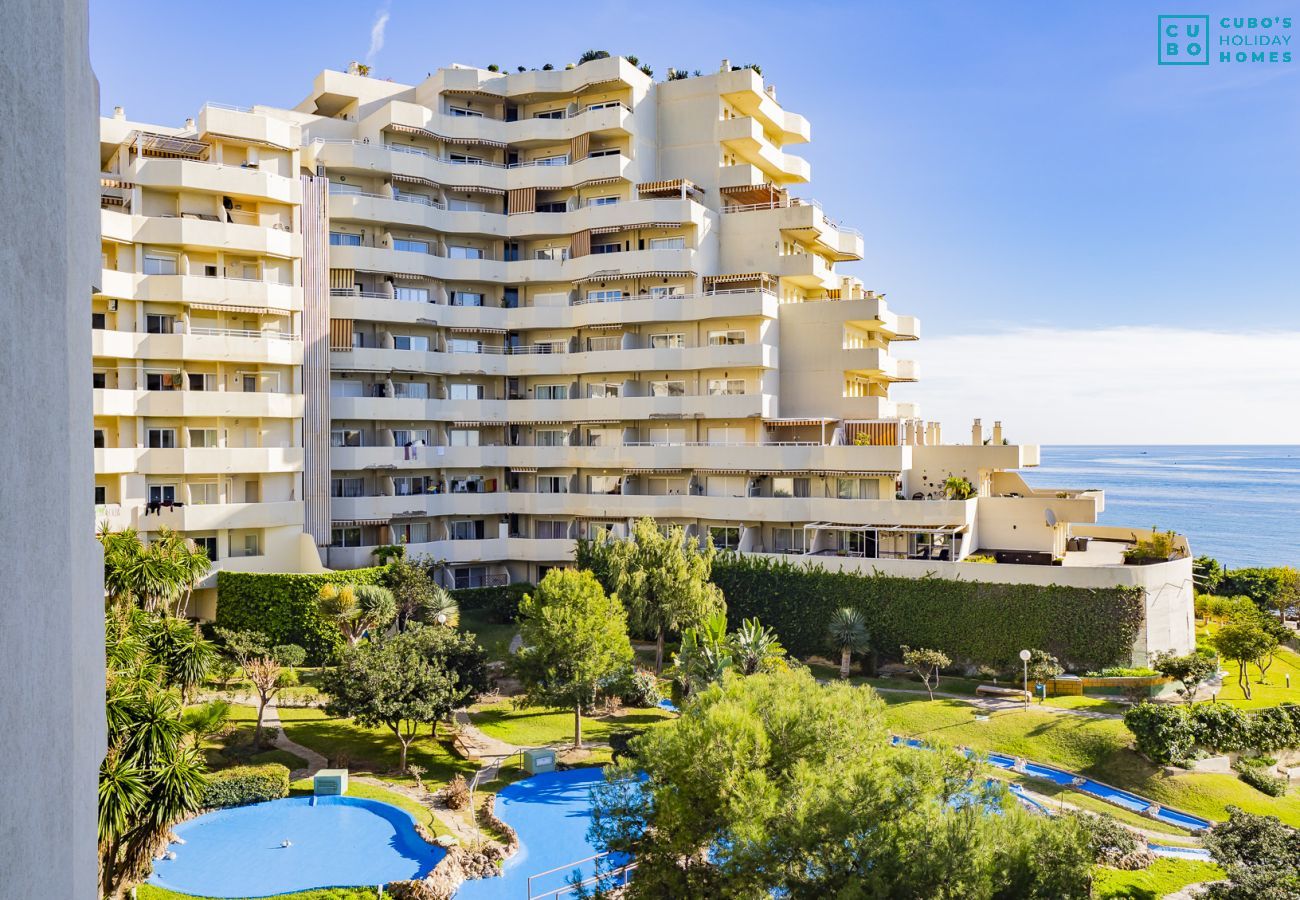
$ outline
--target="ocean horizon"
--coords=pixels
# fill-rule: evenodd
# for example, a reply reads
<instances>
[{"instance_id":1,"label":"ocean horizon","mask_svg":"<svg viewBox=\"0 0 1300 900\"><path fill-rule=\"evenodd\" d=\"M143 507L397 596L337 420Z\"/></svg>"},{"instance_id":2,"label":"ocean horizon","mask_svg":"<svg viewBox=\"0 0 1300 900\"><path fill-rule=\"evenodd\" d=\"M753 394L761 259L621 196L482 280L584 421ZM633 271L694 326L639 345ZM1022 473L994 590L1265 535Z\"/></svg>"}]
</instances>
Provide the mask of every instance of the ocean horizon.
<instances>
[{"instance_id":1,"label":"ocean horizon","mask_svg":"<svg viewBox=\"0 0 1300 900\"><path fill-rule=\"evenodd\" d=\"M1194 555L1208 555L1231 567L1282 565L1300 566L1300 445L1043 445L1039 467L1020 470L1027 483L1034 487L1097 488L1105 490L1105 507L1098 524L1174 530L1187 536Z\"/></svg>"}]
</instances>

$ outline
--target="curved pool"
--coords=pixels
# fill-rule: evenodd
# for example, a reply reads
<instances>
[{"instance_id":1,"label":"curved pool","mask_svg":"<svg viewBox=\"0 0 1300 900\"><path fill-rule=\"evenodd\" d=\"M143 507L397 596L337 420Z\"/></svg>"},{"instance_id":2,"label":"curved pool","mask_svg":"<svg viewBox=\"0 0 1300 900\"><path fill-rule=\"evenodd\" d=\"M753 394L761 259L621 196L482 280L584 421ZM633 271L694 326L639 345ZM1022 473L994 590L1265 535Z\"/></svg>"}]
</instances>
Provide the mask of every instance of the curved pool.
<instances>
[{"instance_id":1,"label":"curved pool","mask_svg":"<svg viewBox=\"0 0 1300 900\"><path fill-rule=\"evenodd\" d=\"M181 823L174 830L181 841L168 846L176 859L156 861L151 883L171 890L215 898L264 897L314 888L375 885L425 876L446 852L441 848L430 845L416 834L412 817L402 809L377 801L353 797L317 797L301 796L215 811Z\"/></svg>"},{"instance_id":2,"label":"curved pool","mask_svg":"<svg viewBox=\"0 0 1300 900\"><path fill-rule=\"evenodd\" d=\"M594 856L599 851L588 841L587 832L591 819L591 789L604 782L603 770L597 767L576 769L536 775L507 786L498 792L495 810L497 816L516 830L520 841L519 851L504 862L502 876L465 882L456 893L455 900L486 900L498 898L527 898L529 877L559 867L564 869L532 880L532 895L547 894L561 898L573 895L565 889L575 868L586 878L595 874L594 862L575 867L568 864Z\"/></svg>"}]
</instances>

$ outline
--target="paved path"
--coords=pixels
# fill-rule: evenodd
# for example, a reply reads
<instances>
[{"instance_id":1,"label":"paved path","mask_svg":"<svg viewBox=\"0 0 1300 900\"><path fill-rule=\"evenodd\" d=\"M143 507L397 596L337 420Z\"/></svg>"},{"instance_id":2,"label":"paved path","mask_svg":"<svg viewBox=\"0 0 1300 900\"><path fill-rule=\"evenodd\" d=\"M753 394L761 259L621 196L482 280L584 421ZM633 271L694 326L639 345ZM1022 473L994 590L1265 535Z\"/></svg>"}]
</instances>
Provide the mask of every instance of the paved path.
<instances>
[{"instance_id":1,"label":"paved path","mask_svg":"<svg viewBox=\"0 0 1300 900\"><path fill-rule=\"evenodd\" d=\"M266 707L263 718L263 727L274 730L273 746L302 758L306 763L306 767L294 770L291 774L291 779L295 780L311 777L319 770L327 767L327 759L315 751L289 739L285 732L274 699Z\"/></svg>"},{"instance_id":2,"label":"paved path","mask_svg":"<svg viewBox=\"0 0 1300 900\"><path fill-rule=\"evenodd\" d=\"M959 700L992 712L1027 708L1025 702L1008 698L965 695L939 691L935 691L933 696L937 698ZM1063 708L1040 703L1033 703L1028 708L1053 713L1096 719L1123 719L1123 714L1101 712L1092 710ZM897 693L929 697L924 689L869 686L881 693Z\"/></svg>"}]
</instances>

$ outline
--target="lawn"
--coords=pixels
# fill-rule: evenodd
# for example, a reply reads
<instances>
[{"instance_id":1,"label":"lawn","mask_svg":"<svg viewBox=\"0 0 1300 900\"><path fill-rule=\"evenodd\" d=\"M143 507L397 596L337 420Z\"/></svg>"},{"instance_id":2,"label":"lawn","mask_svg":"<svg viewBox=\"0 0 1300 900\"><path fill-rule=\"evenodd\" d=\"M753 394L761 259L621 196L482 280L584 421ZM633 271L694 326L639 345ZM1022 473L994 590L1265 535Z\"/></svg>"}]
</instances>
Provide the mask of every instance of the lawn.
<instances>
[{"instance_id":1,"label":"lawn","mask_svg":"<svg viewBox=\"0 0 1300 900\"><path fill-rule=\"evenodd\" d=\"M529 747L571 742L573 735L573 712L537 707L517 709L511 700L475 706L470 713L472 722L486 735L518 746ZM611 732L626 729L639 730L672 717L671 713L658 708L628 709L623 715L602 718L584 717L582 722L583 740L606 741Z\"/></svg>"},{"instance_id":2,"label":"lawn","mask_svg":"<svg viewBox=\"0 0 1300 900\"><path fill-rule=\"evenodd\" d=\"M349 779L347 795L354 797L379 801L402 809L407 812L419 823L423 825L436 835L450 834L452 833L438 817L427 807L404 794L354 779ZM291 794L313 794L313 780L304 778L290 783Z\"/></svg>"},{"instance_id":3,"label":"lawn","mask_svg":"<svg viewBox=\"0 0 1300 900\"><path fill-rule=\"evenodd\" d=\"M500 624L490 622L485 610L461 611L459 628L463 631L473 633L477 638L480 645L485 649L490 660L506 660L509 655L509 645L519 627L514 623Z\"/></svg>"},{"instance_id":4,"label":"lawn","mask_svg":"<svg viewBox=\"0 0 1300 900\"><path fill-rule=\"evenodd\" d=\"M987 722L976 722L972 706L956 700L925 701L885 694L888 727L901 734L986 751L995 750L1079 772L1169 806L1212 819L1226 820L1226 807L1233 804L1249 812L1276 816L1288 824L1300 826L1300 792L1293 790L1281 798L1270 798L1231 775L1209 774L1187 774L1167 775L1131 749L1132 736L1121 720L1086 719L1031 709L993 713Z\"/></svg>"},{"instance_id":5,"label":"lawn","mask_svg":"<svg viewBox=\"0 0 1300 900\"><path fill-rule=\"evenodd\" d=\"M1039 705L1045 705L1061 709L1080 710L1095 712L1121 715L1129 709L1128 705L1098 696L1061 695L1048 697Z\"/></svg>"},{"instance_id":6,"label":"lawn","mask_svg":"<svg viewBox=\"0 0 1300 900\"><path fill-rule=\"evenodd\" d=\"M1097 900L1156 900L1177 891L1190 884L1224 878L1222 870L1215 864L1201 861L1160 858L1146 870L1128 871L1100 867L1094 870L1093 897Z\"/></svg>"},{"instance_id":7,"label":"lawn","mask_svg":"<svg viewBox=\"0 0 1300 900\"><path fill-rule=\"evenodd\" d=\"M1267 674L1268 684L1258 684L1259 674L1257 667L1249 666L1249 673L1252 698L1247 700L1238 684L1239 666L1235 661L1221 660L1223 670L1230 673L1223 678L1223 685L1217 696L1218 701L1228 703L1241 708L1249 709L1276 706L1284 702L1300 702L1300 655L1286 648L1279 648ZM1198 696L1202 699L1209 699L1209 691L1203 689ZM1286 677L1289 673L1292 687L1286 688Z\"/></svg>"}]
</instances>

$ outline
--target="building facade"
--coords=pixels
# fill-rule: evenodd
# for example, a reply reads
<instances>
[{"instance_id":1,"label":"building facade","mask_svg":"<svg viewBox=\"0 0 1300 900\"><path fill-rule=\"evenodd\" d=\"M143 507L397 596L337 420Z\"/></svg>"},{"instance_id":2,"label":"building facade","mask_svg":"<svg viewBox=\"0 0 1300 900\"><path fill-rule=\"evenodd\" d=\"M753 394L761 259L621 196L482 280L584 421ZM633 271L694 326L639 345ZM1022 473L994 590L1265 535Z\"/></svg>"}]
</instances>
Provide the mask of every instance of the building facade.
<instances>
[{"instance_id":1,"label":"building facade","mask_svg":"<svg viewBox=\"0 0 1300 900\"><path fill-rule=\"evenodd\" d=\"M97 361L124 366L133 380L105 432L124 453L98 501L146 510L134 520L141 529L174 472L152 466L181 465L187 504L201 495L203 535L236 565L261 553L271 569L270 530L305 531L330 569L372 564L375 548L396 543L441 563L448 585L466 587L538 579L549 567L570 563L576 539L622 534L643 515L725 548L919 575L1150 587L1151 649L1187 649L1192 643L1190 560L1125 568L1120 551L1144 532L1099 528L1100 491L1030 488L1015 470L1037 464L1039 448L1006 440L1000 424L974 426L957 444L890 389L919 377L917 364L896 353L921 336L918 323L838 267L863 257L863 236L794 192L812 177L807 161L790 151L811 138L808 121L784 109L756 71L723 64L717 73L656 83L625 59L609 57L565 69L504 75L466 66L441 69L416 86L326 70L297 109L203 110L193 128L152 130L205 160L155 165L139 126L105 122L106 178L130 183L132 211L105 211L106 249L129 264L119 296L135 310ZM175 289L155 295L149 259L176 250ZM217 410L185 404L209 373L225 401ZM281 386L269 396L246 397L248 372ZM175 372L175 398L161 396L154 367ZM216 428L213 453L188 432ZM165 428L176 427L176 449L153 444ZM232 282L231 261L257 280ZM997 567L963 562L974 555L997 558Z\"/></svg>"}]
</instances>

